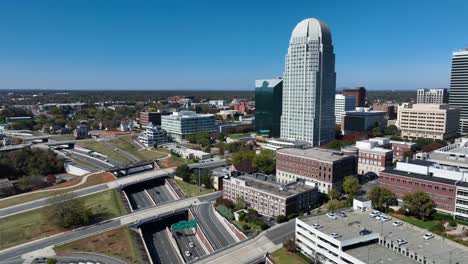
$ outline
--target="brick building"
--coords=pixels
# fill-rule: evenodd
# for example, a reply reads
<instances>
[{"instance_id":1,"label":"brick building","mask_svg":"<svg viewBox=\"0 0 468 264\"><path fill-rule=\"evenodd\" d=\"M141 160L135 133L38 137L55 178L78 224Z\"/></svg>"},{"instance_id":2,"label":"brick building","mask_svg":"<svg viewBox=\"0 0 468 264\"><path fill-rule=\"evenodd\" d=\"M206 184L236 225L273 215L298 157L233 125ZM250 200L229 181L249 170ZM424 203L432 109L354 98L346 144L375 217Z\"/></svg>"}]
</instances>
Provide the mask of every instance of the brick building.
<instances>
[{"instance_id":1,"label":"brick building","mask_svg":"<svg viewBox=\"0 0 468 264\"><path fill-rule=\"evenodd\" d=\"M412 154L409 158L413 158L412 157L416 150L416 145L415 143L400 141L390 141L391 146L393 153L393 161L401 161L405 159L405 155L404 157L406 151L411 151Z\"/></svg>"},{"instance_id":2,"label":"brick building","mask_svg":"<svg viewBox=\"0 0 468 264\"><path fill-rule=\"evenodd\" d=\"M366 101L366 89L363 87L355 87L357 88L349 89L344 89L342 92L343 95L348 96L355 96L356 100L356 107L365 107Z\"/></svg>"},{"instance_id":3,"label":"brick building","mask_svg":"<svg viewBox=\"0 0 468 264\"><path fill-rule=\"evenodd\" d=\"M236 202L238 198L244 199L250 208L257 210L260 214L269 216L288 215L311 209L315 207L318 203L318 189L314 186L310 186L304 182L296 182L283 185L276 182L267 175L257 174L244 174L243 176L231 177L227 179L223 179L223 198Z\"/></svg>"},{"instance_id":4,"label":"brick building","mask_svg":"<svg viewBox=\"0 0 468 264\"><path fill-rule=\"evenodd\" d=\"M144 127L148 126L149 123L151 123L155 126L160 126L161 124L161 113L159 112L140 112L140 117L139 121L141 126Z\"/></svg>"},{"instance_id":5,"label":"brick building","mask_svg":"<svg viewBox=\"0 0 468 264\"><path fill-rule=\"evenodd\" d=\"M358 174L363 175L369 173L373 173L377 175L382 171L388 168L392 168L393 156L393 150L381 147L382 143L375 139L370 139L356 142L356 147L358 150Z\"/></svg>"},{"instance_id":6,"label":"brick building","mask_svg":"<svg viewBox=\"0 0 468 264\"><path fill-rule=\"evenodd\" d=\"M381 103L377 102L372 104L372 109L375 111L381 111L386 113L385 118L388 119L392 120L397 118L397 110L398 106L397 104L385 103Z\"/></svg>"},{"instance_id":7,"label":"brick building","mask_svg":"<svg viewBox=\"0 0 468 264\"><path fill-rule=\"evenodd\" d=\"M326 149L316 148L299 149L295 148L286 148L277 150L276 173L276 180L281 183L286 183L293 182L299 179L303 179L307 181L315 183L318 187L320 192L328 193L332 188L340 192L344 177L356 174L356 167L355 156L351 155L346 155L341 152L334 151Z\"/></svg>"}]
</instances>

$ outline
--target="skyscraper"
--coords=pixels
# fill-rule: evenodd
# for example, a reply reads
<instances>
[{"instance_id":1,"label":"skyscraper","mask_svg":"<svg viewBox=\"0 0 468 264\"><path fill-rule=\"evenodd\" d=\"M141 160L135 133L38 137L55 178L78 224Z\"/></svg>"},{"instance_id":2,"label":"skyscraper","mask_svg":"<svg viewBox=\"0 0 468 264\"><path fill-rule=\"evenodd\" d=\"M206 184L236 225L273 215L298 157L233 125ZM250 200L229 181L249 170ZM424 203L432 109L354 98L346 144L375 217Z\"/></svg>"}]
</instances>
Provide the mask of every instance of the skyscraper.
<instances>
[{"instance_id":1,"label":"skyscraper","mask_svg":"<svg viewBox=\"0 0 468 264\"><path fill-rule=\"evenodd\" d=\"M426 89L421 88L417 89L417 99L416 103L419 104L446 104L448 101L448 93L447 89L442 88L432 89Z\"/></svg>"},{"instance_id":2,"label":"skyscraper","mask_svg":"<svg viewBox=\"0 0 468 264\"><path fill-rule=\"evenodd\" d=\"M282 96L283 80L278 78L279 79L260 80L256 80L255 85L255 128L257 132L261 131L268 130L271 137L280 137L280 127L282 108Z\"/></svg>"},{"instance_id":3,"label":"skyscraper","mask_svg":"<svg viewBox=\"0 0 468 264\"><path fill-rule=\"evenodd\" d=\"M449 96L449 103L451 107L460 109L460 133L464 135L468 133L468 47L466 49L454 52L453 54L451 74L451 84Z\"/></svg>"},{"instance_id":4,"label":"skyscraper","mask_svg":"<svg viewBox=\"0 0 468 264\"><path fill-rule=\"evenodd\" d=\"M309 142L314 145L320 145L333 139L335 132L335 119L334 110L336 86L335 59L330 31L326 25L318 19L311 18L304 20L297 24L292 33L286 59L283 83L283 95L281 123L281 138L293 140L301 140Z\"/></svg>"}]
</instances>

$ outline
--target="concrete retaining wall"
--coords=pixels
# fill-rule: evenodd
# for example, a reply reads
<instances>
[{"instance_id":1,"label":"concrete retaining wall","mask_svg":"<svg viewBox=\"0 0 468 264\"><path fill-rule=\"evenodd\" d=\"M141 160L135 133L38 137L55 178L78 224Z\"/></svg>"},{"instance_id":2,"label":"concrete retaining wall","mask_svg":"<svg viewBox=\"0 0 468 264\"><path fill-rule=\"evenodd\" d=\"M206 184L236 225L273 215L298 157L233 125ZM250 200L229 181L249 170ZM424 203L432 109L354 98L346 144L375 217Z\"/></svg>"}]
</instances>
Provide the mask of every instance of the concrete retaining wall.
<instances>
[{"instance_id":1,"label":"concrete retaining wall","mask_svg":"<svg viewBox=\"0 0 468 264\"><path fill-rule=\"evenodd\" d=\"M185 261L179 249L178 245L176 241L172 235L171 231L170 231L169 227L166 227L166 235L168 238L168 239L177 253L177 255L179 258L181 262L181 263L185 263Z\"/></svg>"},{"instance_id":2,"label":"concrete retaining wall","mask_svg":"<svg viewBox=\"0 0 468 264\"><path fill-rule=\"evenodd\" d=\"M177 200L177 199L181 198L177 195L177 193L174 189L173 187L167 179L166 177L165 180L165 184L169 190L169 191L173 197L173 198Z\"/></svg>"},{"instance_id":3,"label":"concrete retaining wall","mask_svg":"<svg viewBox=\"0 0 468 264\"><path fill-rule=\"evenodd\" d=\"M198 240L199 241L200 241L202 246L205 251L206 254L209 254L214 252L214 248L213 247L206 237L198 223L197 224L195 234ZM191 220L195 218L190 208L188 211L188 216L189 220Z\"/></svg>"},{"instance_id":4,"label":"concrete retaining wall","mask_svg":"<svg viewBox=\"0 0 468 264\"><path fill-rule=\"evenodd\" d=\"M150 254L144 239L141 229L139 227L138 232L143 242L144 247L149 260L150 264L154 264L153 262Z\"/></svg>"},{"instance_id":5,"label":"concrete retaining wall","mask_svg":"<svg viewBox=\"0 0 468 264\"><path fill-rule=\"evenodd\" d=\"M240 241L241 241L247 238L245 234L242 232L235 226L231 223L225 218L219 214L217 210L214 207L213 209L215 214L219 221L225 226L227 230L229 230L238 243Z\"/></svg>"},{"instance_id":6,"label":"concrete retaining wall","mask_svg":"<svg viewBox=\"0 0 468 264\"><path fill-rule=\"evenodd\" d=\"M65 163L64 165L66 172L73 175L82 176L87 174L91 172L84 169L69 163Z\"/></svg>"}]
</instances>

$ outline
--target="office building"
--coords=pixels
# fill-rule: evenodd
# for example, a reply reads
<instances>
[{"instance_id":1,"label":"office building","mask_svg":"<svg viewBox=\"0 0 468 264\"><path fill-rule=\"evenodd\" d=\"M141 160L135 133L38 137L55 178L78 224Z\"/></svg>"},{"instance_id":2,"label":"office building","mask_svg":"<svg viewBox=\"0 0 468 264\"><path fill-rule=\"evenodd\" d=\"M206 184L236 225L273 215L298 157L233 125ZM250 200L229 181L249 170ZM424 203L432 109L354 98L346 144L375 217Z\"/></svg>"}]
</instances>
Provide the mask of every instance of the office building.
<instances>
[{"instance_id":1,"label":"office building","mask_svg":"<svg viewBox=\"0 0 468 264\"><path fill-rule=\"evenodd\" d=\"M267 80L255 80L255 127L256 131L269 131L269 137L280 137L280 128L282 108L282 101L283 79L271 79Z\"/></svg>"},{"instance_id":2,"label":"office building","mask_svg":"<svg viewBox=\"0 0 468 264\"><path fill-rule=\"evenodd\" d=\"M296 182L284 185L277 183L267 175L257 174L245 174L240 176L223 179L223 198L236 202L238 198L243 198L250 208L257 210L260 214L268 216L289 215L293 213L298 213L305 210L313 209L318 203L318 191L316 187L310 186L305 182Z\"/></svg>"},{"instance_id":3,"label":"office building","mask_svg":"<svg viewBox=\"0 0 468 264\"><path fill-rule=\"evenodd\" d=\"M410 139L424 138L446 140L455 137L457 134L460 115L460 109L453 108L449 108L449 105L445 104L440 105L434 104L417 104L413 105L404 105L399 107L398 114L398 126L401 131L401 136Z\"/></svg>"},{"instance_id":4,"label":"office building","mask_svg":"<svg viewBox=\"0 0 468 264\"><path fill-rule=\"evenodd\" d=\"M192 111L181 111L179 112L175 112L170 115L163 115L161 118L161 128L166 131L169 137L178 142L183 140L188 135L197 132L216 132L217 128L215 122L214 115L210 114L198 114Z\"/></svg>"},{"instance_id":5,"label":"office building","mask_svg":"<svg viewBox=\"0 0 468 264\"><path fill-rule=\"evenodd\" d=\"M388 143L386 142L380 142L375 139L356 141L356 147L358 150L358 175L364 175L370 173L377 175L379 175L381 171L392 167L393 157L393 150L382 147Z\"/></svg>"},{"instance_id":6,"label":"office building","mask_svg":"<svg viewBox=\"0 0 468 264\"><path fill-rule=\"evenodd\" d=\"M356 100L354 96L347 96L340 94L336 94L335 97L335 120L336 124L340 124L341 126L342 118L343 114L347 111L351 111L355 110L355 104Z\"/></svg>"},{"instance_id":7,"label":"office building","mask_svg":"<svg viewBox=\"0 0 468 264\"><path fill-rule=\"evenodd\" d=\"M366 105L366 89L363 87L355 87L357 88L348 89L344 89L342 92L343 95L348 96L353 96L356 98L356 102L355 107L365 107Z\"/></svg>"},{"instance_id":8,"label":"office building","mask_svg":"<svg viewBox=\"0 0 468 264\"><path fill-rule=\"evenodd\" d=\"M79 124L78 124L74 130L73 129L73 134L75 139L84 139L89 137L89 128L87 124L83 122Z\"/></svg>"},{"instance_id":9,"label":"office building","mask_svg":"<svg viewBox=\"0 0 468 264\"><path fill-rule=\"evenodd\" d=\"M378 180L381 185L395 193L399 201L402 201L404 196L417 190L426 192L436 204L436 210L451 214L460 217L464 219L468 219L468 203L465 197L467 193L464 190L468 188L468 170L456 167L441 165L435 162L420 160L397 162L396 167L387 169L381 172L380 178ZM462 209L457 212L456 207ZM459 194L457 190L461 190Z\"/></svg>"},{"instance_id":10,"label":"office building","mask_svg":"<svg viewBox=\"0 0 468 264\"><path fill-rule=\"evenodd\" d=\"M375 102L377 103L373 103L372 108L373 111L381 111L386 113L386 114L385 118L388 120L392 120L397 118L397 112L398 106L397 104L389 103L383 103Z\"/></svg>"},{"instance_id":11,"label":"office building","mask_svg":"<svg viewBox=\"0 0 468 264\"><path fill-rule=\"evenodd\" d=\"M145 132L144 130L143 134L138 137L139 141L147 147L153 147L159 145L164 144L168 142L168 137L166 131L162 130L160 126L154 125L150 122L146 127Z\"/></svg>"},{"instance_id":12,"label":"office building","mask_svg":"<svg viewBox=\"0 0 468 264\"><path fill-rule=\"evenodd\" d=\"M419 104L447 104L448 102L448 93L447 89L442 88L438 89L425 89L419 88L421 89L417 89L417 99L416 103Z\"/></svg>"},{"instance_id":13,"label":"office building","mask_svg":"<svg viewBox=\"0 0 468 264\"><path fill-rule=\"evenodd\" d=\"M321 145L334 139L335 131L334 100L336 89L335 56L333 49L331 33L327 26L321 20L311 18L304 20L297 24L292 33L286 59L283 86L283 96L280 135L284 139L307 141L314 145Z\"/></svg>"},{"instance_id":14,"label":"office building","mask_svg":"<svg viewBox=\"0 0 468 264\"><path fill-rule=\"evenodd\" d=\"M227 102L224 100L209 100L209 102L208 103L213 106L219 107L223 107L226 106Z\"/></svg>"},{"instance_id":15,"label":"office building","mask_svg":"<svg viewBox=\"0 0 468 264\"><path fill-rule=\"evenodd\" d=\"M393 150L393 161L399 161L403 160L407 157L411 159L416 151L416 143L407 142L403 141L398 141L392 140L390 141L392 152ZM409 155L410 156L405 156L405 155Z\"/></svg>"},{"instance_id":16,"label":"office building","mask_svg":"<svg viewBox=\"0 0 468 264\"><path fill-rule=\"evenodd\" d=\"M451 79L450 86L449 103L451 107L460 109L460 123L459 132L463 135L468 134L468 47L466 49L454 52L452 60Z\"/></svg>"},{"instance_id":17,"label":"office building","mask_svg":"<svg viewBox=\"0 0 468 264\"><path fill-rule=\"evenodd\" d=\"M373 129L377 125L382 129L385 127L386 121L385 117L387 113L380 111L371 111L367 108L356 108L356 111L351 111L345 112L342 117L341 129L344 135L348 135L354 132L366 132Z\"/></svg>"},{"instance_id":18,"label":"office building","mask_svg":"<svg viewBox=\"0 0 468 264\"><path fill-rule=\"evenodd\" d=\"M346 217L335 215L335 220L324 214L295 219L295 241L301 253L318 263L353 264L367 264L371 263L390 264L402 263L407 264L431 264L466 263L466 257L468 253L468 248L462 246L457 243L436 235L430 240L424 239L424 235L427 231L413 226L407 222L397 226L393 224L395 220L384 221L368 216L372 209L368 202L354 199L353 209L344 210Z\"/></svg>"},{"instance_id":19,"label":"office building","mask_svg":"<svg viewBox=\"0 0 468 264\"><path fill-rule=\"evenodd\" d=\"M326 149L316 148L299 149L295 148L285 148L277 150L276 157L276 180L280 183L287 183L294 182L300 179L316 184L320 192L327 193L333 189L341 193L341 188L344 177L356 174L356 167L355 156L351 155L346 155L340 152L330 150Z\"/></svg>"},{"instance_id":20,"label":"office building","mask_svg":"<svg viewBox=\"0 0 468 264\"><path fill-rule=\"evenodd\" d=\"M140 124L143 128L147 126L150 123L155 126L160 126L161 124L161 115L163 115L159 112L140 112L140 118L139 120Z\"/></svg>"},{"instance_id":21,"label":"office building","mask_svg":"<svg viewBox=\"0 0 468 264\"><path fill-rule=\"evenodd\" d=\"M306 141L299 141L289 140L278 138L267 138L266 140L262 141L258 141L257 144L262 148L271 150L276 151L279 149L284 148L298 148L302 149L306 148L311 147L310 143Z\"/></svg>"}]
</instances>

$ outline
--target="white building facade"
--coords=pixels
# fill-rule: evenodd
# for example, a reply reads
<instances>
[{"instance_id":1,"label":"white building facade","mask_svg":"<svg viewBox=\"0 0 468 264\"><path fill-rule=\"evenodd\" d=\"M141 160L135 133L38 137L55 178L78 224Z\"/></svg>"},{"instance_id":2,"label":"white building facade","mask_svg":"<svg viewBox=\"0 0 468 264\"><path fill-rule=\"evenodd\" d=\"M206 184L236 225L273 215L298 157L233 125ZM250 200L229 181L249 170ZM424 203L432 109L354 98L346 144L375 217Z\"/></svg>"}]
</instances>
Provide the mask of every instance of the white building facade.
<instances>
[{"instance_id":1,"label":"white building facade","mask_svg":"<svg viewBox=\"0 0 468 264\"><path fill-rule=\"evenodd\" d=\"M355 96L347 96L340 94L336 94L335 97L335 120L336 124L341 124L343 114L347 111L351 111L355 110L355 106L356 100Z\"/></svg>"},{"instance_id":2,"label":"white building facade","mask_svg":"<svg viewBox=\"0 0 468 264\"><path fill-rule=\"evenodd\" d=\"M152 147L156 145L164 144L168 142L168 137L166 131L162 130L160 126L156 126L154 125L150 122L146 127L146 128L142 135L139 136L138 139L141 143L147 147Z\"/></svg>"},{"instance_id":3,"label":"white building facade","mask_svg":"<svg viewBox=\"0 0 468 264\"><path fill-rule=\"evenodd\" d=\"M171 138L176 141L180 141L184 139L188 135L197 132L216 132L217 130L215 122L214 115L210 114L198 114L192 111L182 111L178 112L175 112L171 115L163 115L161 118L161 128L166 131Z\"/></svg>"},{"instance_id":4,"label":"white building facade","mask_svg":"<svg viewBox=\"0 0 468 264\"><path fill-rule=\"evenodd\" d=\"M283 95L280 137L286 139L307 141L314 145L320 145L334 139L335 123L334 109L336 88L335 55L333 49L331 34L327 26L320 20L311 18L301 21L293 30L286 58L283 86Z\"/></svg>"}]
</instances>

